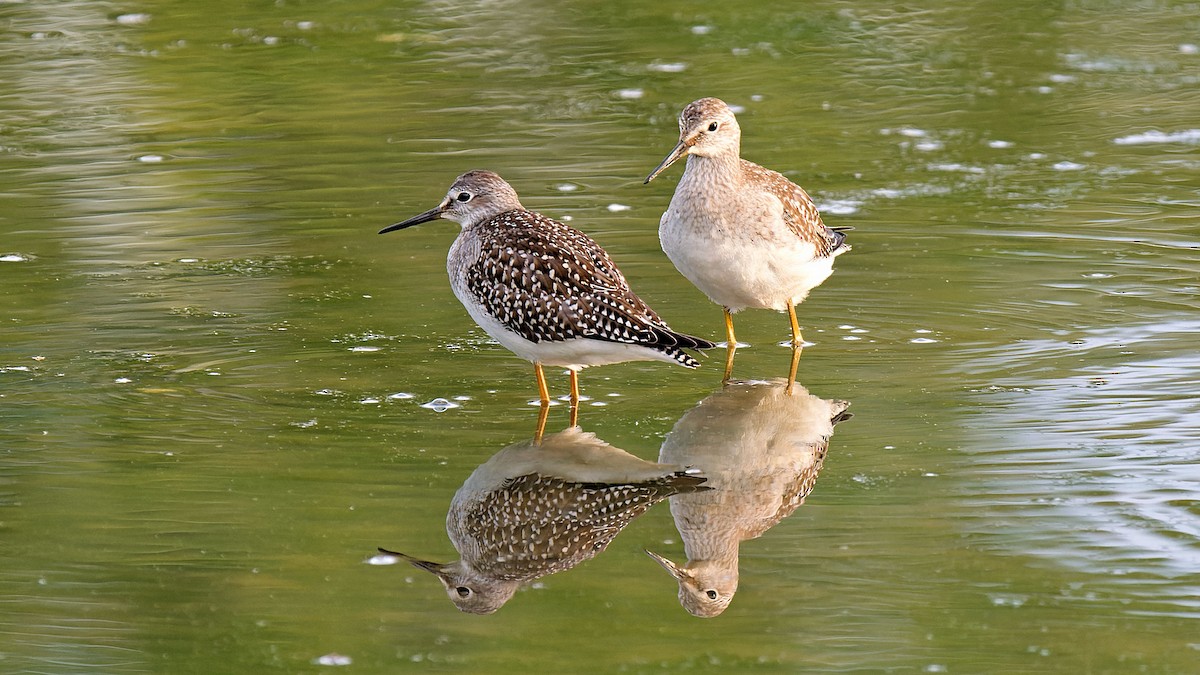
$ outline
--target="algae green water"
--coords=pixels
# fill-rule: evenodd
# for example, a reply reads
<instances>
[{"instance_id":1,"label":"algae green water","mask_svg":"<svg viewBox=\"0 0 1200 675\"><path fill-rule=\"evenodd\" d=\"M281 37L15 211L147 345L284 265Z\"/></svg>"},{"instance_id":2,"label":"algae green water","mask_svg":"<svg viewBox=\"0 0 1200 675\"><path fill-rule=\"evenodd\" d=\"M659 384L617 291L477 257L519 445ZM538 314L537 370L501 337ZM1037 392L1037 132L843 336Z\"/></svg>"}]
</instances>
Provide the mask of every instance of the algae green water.
<instances>
[{"instance_id":1,"label":"algae green water","mask_svg":"<svg viewBox=\"0 0 1200 675\"><path fill-rule=\"evenodd\" d=\"M599 672L1195 673L1200 667L1200 354L1200 9L1192 2L775 2L711 5L677 2L142 2L131 4L77 1L0 3L0 627L0 673ZM831 225L850 225L853 250L798 310L807 340L798 380L815 398L849 401L854 417L836 427L812 494L788 517L740 547L740 588L724 614L700 620L679 606L675 582L643 549L683 562L687 556L666 502L638 517L595 559L525 586L494 616L460 614L429 573L373 556L380 545L431 560L455 560L444 519L456 489L497 451L532 437L537 418L532 370L476 328L450 292L443 261L458 226L445 221L379 237L377 229L435 205L457 173L492 168L514 185L526 206L581 228L608 249L638 292L678 330L722 340L721 312L676 272L659 249L656 228L681 168L641 184L675 142L677 110L702 95L739 105L744 155L805 185ZM669 431L722 391L719 354L695 372L655 362L585 370L581 426L640 459L656 460ZM786 317L750 310L738 316L737 377L766 380L787 374ZM566 405L550 409L549 432L567 426ZM566 394L566 377L550 372L553 395Z\"/></svg>"}]
</instances>

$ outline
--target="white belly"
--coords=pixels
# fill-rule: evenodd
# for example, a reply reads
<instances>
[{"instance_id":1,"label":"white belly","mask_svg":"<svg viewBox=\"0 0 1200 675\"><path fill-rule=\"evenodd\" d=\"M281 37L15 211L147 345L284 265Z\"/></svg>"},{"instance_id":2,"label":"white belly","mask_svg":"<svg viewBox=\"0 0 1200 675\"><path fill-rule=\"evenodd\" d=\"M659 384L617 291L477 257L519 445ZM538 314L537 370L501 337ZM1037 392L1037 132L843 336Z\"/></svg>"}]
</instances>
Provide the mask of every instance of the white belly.
<instances>
[{"instance_id":1,"label":"white belly","mask_svg":"<svg viewBox=\"0 0 1200 675\"><path fill-rule=\"evenodd\" d=\"M669 210L660 226L660 242L664 251L679 271L714 302L735 312L745 308L764 308L782 311L804 300L810 291L828 278L832 274L833 257L815 257L815 246L786 232L786 237L751 238L743 229L732 236L717 228L697 227L670 216Z\"/></svg>"}]
</instances>

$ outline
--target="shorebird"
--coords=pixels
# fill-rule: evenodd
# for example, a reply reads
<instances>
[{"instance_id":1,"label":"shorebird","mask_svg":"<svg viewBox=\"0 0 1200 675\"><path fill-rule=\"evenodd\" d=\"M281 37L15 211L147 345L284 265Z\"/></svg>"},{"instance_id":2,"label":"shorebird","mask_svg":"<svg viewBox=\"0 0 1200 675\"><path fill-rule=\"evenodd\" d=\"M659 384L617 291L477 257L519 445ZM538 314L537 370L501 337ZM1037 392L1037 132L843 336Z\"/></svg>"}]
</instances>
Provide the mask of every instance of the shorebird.
<instances>
[{"instance_id":1,"label":"shorebird","mask_svg":"<svg viewBox=\"0 0 1200 675\"><path fill-rule=\"evenodd\" d=\"M687 105L679 116L680 137L673 151L644 179L647 184L678 159L687 156L686 166L669 206L660 221L660 244L677 269L714 302L723 306L730 356L725 377L730 377L732 351L736 348L732 314L746 308L764 308L789 313L793 348L801 348L803 341L794 306L831 275L834 258L850 249L842 229L825 226L813 201L803 189L780 174L740 158L740 128L731 107L717 98L702 98Z\"/></svg>"},{"instance_id":2,"label":"shorebird","mask_svg":"<svg viewBox=\"0 0 1200 675\"><path fill-rule=\"evenodd\" d=\"M659 462L692 464L704 470L710 491L672 496L669 505L688 559L682 566L656 553L646 551L677 580L679 602L694 616L713 617L725 611L739 585L739 555L741 542L761 536L800 506L812 491L826 456L834 425L850 417L847 401L821 399L784 380L736 382L728 384L686 413L666 436L659 454Z\"/></svg>"},{"instance_id":3,"label":"shorebird","mask_svg":"<svg viewBox=\"0 0 1200 675\"><path fill-rule=\"evenodd\" d=\"M571 568L603 552L624 527L655 504L671 496L703 490L705 478L699 469L644 461L574 426L538 441L524 441L505 448L475 470L454 495L446 520L447 532L461 559L451 563L436 563L380 548L380 552L398 557L439 577L451 601L463 612L490 614L505 604L524 583Z\"/></svg>"},{"instance_id":4,"label":"shorebird","mask_svg":"<svg viewBox=\"0 0 1200 675\"><path fill-rule=\"evenodd\" d=\"M700 364L684 349L710 349L714 343L674 331L633 291L606 251L584 233L522 206L515 190L496 173L475 169L459 176L438 206L381 230L381 234L442 218L458 222L463 229L450 248L447 264L452 290L478 325L490 336L518 356L533 363L541 405L549 405L549 395L542 366L561 366L570 370L570 407L577 409L579 394L577 372L584 367L636 360L662 360L695 369Z\"/></svg>"}]
</instances>

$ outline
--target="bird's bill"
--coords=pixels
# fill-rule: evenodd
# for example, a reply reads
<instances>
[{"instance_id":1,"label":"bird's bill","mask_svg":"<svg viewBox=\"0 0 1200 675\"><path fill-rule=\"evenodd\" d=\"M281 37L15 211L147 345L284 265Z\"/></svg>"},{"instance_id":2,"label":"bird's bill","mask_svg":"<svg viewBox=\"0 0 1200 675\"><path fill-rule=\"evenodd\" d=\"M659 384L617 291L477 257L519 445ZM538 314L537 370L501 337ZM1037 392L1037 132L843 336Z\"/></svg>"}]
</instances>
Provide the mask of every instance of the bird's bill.
<instances>
[{"instance_id":1,"label":"bird's bill","mask_svg":"<svg viewBox=\"0 0 1200 675\"><path fill-rule=\"evenodd\" d=\"M689 147L685 142L681 140L670 153L647 177L644 182L647 184L651 181L667 168L687 154Z\"/></svg>"},{"instance_id":2,"label":"bird's bill","mask_svg":"<svg viewBox=\"0 0 1200 675\"><path fill-rule=\"evenodd\" d=\"M648 550L644 551L671 574L677 580L682 580L689 575L686 570L670 560L660 555Z\"/></svg>"},{"instance_id":3,"label":"bird's bill","mask_svg":"<svg viewBox=\"0 0 1200 675\"><path fill-rule=\"evenodd\" d=\"M445 212L447 204L443 203L436 207L398 223L393 224L380 230L378 234L382 234L407 228L419 224L435 220L439 218Z\"/></svg>"},{"instance_id":4,"label":"bird's bill","mask_svg":"<svg viewBox=\"0 0 1200 675\"><path fill-rule=\"evenodd\" d=\"M400 558L406 561L415 567L428 571L439 576L443 568L442 564L434 562L421 560L413 557L406 554L381 548L377 549L382 553Z\"/></svg>"}]
</instances>

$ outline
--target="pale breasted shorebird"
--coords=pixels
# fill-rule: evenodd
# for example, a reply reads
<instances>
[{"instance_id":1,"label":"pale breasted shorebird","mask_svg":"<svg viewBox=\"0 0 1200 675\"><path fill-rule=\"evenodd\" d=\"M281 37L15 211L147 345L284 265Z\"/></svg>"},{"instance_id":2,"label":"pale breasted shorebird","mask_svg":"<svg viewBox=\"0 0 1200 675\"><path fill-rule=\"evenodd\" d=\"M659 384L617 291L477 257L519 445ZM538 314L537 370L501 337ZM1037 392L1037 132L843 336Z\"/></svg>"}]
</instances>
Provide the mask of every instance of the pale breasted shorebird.
<instances>
[{"instance_id":1,"label":"pale breasted shorebird","mask_svg":"<svg viewBox=\"0 0 1200 675\"><path fill-rule=\"evenodd\" d=\"M678 581L680 603L692 614L702 617L714 617L726 609L739 585L739 554L741 542L760 536L799 507L812 490L823 465L834 425L849 417L847 401L819 399L797 384L791 392L786 380L734 382L711 395L681 417L663 441L659 462L683 462L704 470L710 489L702 493L673 495L669 505L688 559L682 566L656 553L646 551Z\"/></svg>"},{"instance_id":2,"label":"pale breasted shorebird","mask_svg":"<svg viewBox=\"0 0 1200 675\"><path fill-rule=\"evenodd\" d=\"M476 169L458 176L439 206L381 230L381 234L442 218L458 222L463 229L450 248L447 264L452 290L474 320L490 336L518 356L534 363L541 404L550 403L542 366L565 366L570 372L572 409L579 403L577 370L590 366L637 360L661 360L695 368L700 364L684 350L713 348L713 342L673 331L632 289L605 250L581 231L522 207L515 190L496 173Z\"/></svg>"},{"instance_id":3,"label":"pale breasted shorebird","mask_svg":"<svg viewBox=\"0 0 1200 675\"><path fill-rule=\"evenodd\" d=\"M740 158L740 128L730 106L717 98L703 98L686 105L679 117L680 138L674 149L645 179L646 184L679 159L687 156L686 167L660 223L660 245L678 270L724 311L729 349L736 349L732 314L744 308L764 308L789 313L794 348L804 344L794 306L805 299L810 291L830 276L834 258L850 249L841 228L826 228L809 194L781 174Z\"/></svg>"},{"instance_id":4,"label":"pale breasted shorebird","mask_svg":"<svg viewBox=\"0 0 1200 675\"><path fill-rule=\"evenodd\" d=\"M452 601L461 611L480 614L492 613L508 601L523 583L571 568L601 553L624 527L655 504L672 495L704 490L705 479L700 470L645 461L573 426L560 433L548 435L541 442L525 441L506 447L474 471L454 496L447 517L447 532L461 560L440 564L381 549L437 576Z\"/></svg>"}]
</instances>

